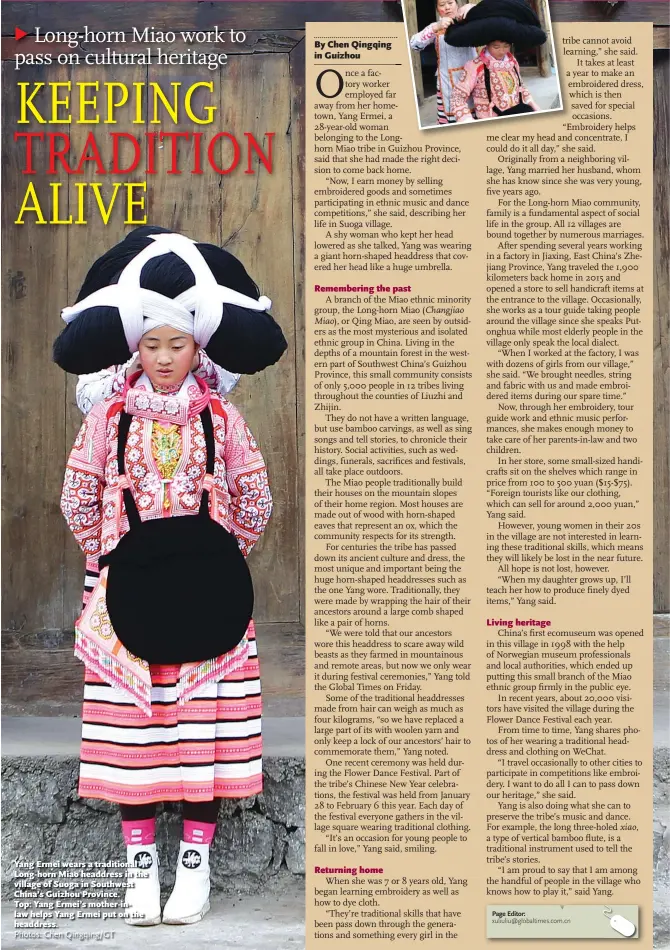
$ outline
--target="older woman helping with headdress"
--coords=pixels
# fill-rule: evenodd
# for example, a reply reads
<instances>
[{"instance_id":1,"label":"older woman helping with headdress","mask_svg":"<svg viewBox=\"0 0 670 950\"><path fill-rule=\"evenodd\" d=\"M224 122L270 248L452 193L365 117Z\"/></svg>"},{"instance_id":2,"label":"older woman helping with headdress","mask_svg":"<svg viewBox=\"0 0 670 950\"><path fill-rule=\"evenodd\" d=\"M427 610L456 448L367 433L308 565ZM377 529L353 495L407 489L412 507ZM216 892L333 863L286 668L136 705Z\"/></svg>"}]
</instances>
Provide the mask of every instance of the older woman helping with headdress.
<instances>
[{"instance_id":1,"label":"older woman helping with headdress","mask_svg":"<svg viewBox=\"0 0 670 950\"><path fill-rule=\"evenodd\" d=\"M437 20L431 23L421 31L410 38L410 47L415 50L422 50L434 43L437 58L436 85L437 125L451 124L456 121L451 102L452 92L455 85L463 76L466 63L476 56L476 49L450 46L445 41L445 32L456 22L465 19L473 5L466 3L461 6L457 0L437 0L436 7Z\"/></svg>"},{"instance_id":2,"label":"older woman helping with headdress","mask_svg":"<svg viewBox=\"0 0 670 950\"><path fill-rule=\"evenodd\" d=\"M76 304L62 312L67 325L54 346L54 360L71 373L92 373L127 360L138 350L142 368L91 410L76 439L66 469L61 509L87 560L85 607L75 629L75 653L86 666L79 795L119 803L128 855L127 923L149 925L162 921L155 837L156 802L183 801L184 825L175 885L162 915L163 923L193 923L209 910L209 852L221 798L245 798L262 790L260 684L252 612L253 592L245 558L262 533L272 508L266 470L259 449L240 413L191 372L200 346L230 373L254 373L276 361L287 347L282 332L268 312L271 301L261 296L239 261L223 249L157 228L139 228L92 265Z\"/></svg>"}]
</instances>

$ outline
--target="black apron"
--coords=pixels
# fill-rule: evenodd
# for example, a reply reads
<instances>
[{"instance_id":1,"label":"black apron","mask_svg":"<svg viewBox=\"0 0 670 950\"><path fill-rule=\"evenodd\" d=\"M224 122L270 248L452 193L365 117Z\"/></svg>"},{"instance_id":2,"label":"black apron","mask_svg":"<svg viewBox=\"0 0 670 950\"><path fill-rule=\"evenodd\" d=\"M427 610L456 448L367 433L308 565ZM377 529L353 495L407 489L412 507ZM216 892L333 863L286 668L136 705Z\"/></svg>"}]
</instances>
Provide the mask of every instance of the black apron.
<instances>
[{"instance_id":1,"label":"black apron","mask_svg":"<svg viewBox=\"0 0 670 950\"><path fill-rule=\"evenodd\" d=\"M521 78L518 71L515 66L515 70L519 84L519 100L518 104L506 110L501 110L496 106L492 106L492 110L497 117L514 115L519 114L523 114L534 111L530 106L522 101L521 96L521 86L522 88ZM484 73L485 83L488 99L490 104L492 98L490 74L488 67L484 64Z\"/></svg>"},{"instance_id":2,"label":"black apron","mask_svg":"<svg viewBox=\"0 0 670 950\"><path fill-rule=\"evenodd\" d=\"M203 490L198 515L162 517L142 521L130 489L124 489L123 497L130 528L111 552L100 558L100 567L109 567L106 591L107 610L116 635L129 652L153 664L175 664L207 660L230 651L242 640L252 615L254 594L250 573L235 536L209 517L209 491ZM201 414L207 452L206 473L214 474L215 444L211 411L207 407ZM125 447L132 417L123 410L119 421L118 444L118 468L120 477L125 474Z\"/></svg>"}]
</instances>

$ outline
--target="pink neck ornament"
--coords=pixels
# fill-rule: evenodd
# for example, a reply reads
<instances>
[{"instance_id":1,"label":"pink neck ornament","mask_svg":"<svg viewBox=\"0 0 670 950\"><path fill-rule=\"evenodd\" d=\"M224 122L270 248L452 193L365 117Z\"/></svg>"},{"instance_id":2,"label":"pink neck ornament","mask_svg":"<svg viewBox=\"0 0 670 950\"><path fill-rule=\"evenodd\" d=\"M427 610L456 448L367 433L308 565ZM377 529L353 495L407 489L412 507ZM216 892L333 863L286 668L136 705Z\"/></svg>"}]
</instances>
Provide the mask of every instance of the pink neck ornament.
<instances>
[{"instance_id":1,"label":"pink neck ornament","mask_svg":"<svg viewBox=\"0 0 670 950\"><path fill-rule=\"evenodd\" d=\"M211 397L209 388L204 381L190 373L175 391L159 392L142 384L136 387L136 383L141 379L141 373L130 377L126 382L123 393L125 398L124 409L129 414L159 422L165 425L176 424L182 426L186 424L190 418L200 414L209 404Z\"/></svg>"}]
</instances>

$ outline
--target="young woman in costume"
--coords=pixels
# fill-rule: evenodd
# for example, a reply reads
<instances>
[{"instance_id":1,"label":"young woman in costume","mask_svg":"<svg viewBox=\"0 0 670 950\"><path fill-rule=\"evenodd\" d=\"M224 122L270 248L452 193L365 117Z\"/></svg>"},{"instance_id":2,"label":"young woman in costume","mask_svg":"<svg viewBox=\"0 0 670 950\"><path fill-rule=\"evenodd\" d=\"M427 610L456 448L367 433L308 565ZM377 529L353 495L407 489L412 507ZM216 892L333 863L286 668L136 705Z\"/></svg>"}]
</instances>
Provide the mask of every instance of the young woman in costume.
<instances>
[{"instance_id":1,"label":"young woman in costume","mask_svg":"<svg viewBox=\"0 0 670 950\"><path fill-rule=\"evenodd\" d=\"M472 47L455 47L447 45L445 41L445 32L452 24L465 18L473 4L459 5L458 0L438 0L436 10L437 20L410 38L410 47L415 50L423 50L434 42L437 60L436 80L437 84L437 125L445 125L456 121L452 106L452 92L457 82L463 78L465 65L476 56L476 50Z\"/></svg>"},{"instance_id":2,"label":"young woman in costume","mask_svg":"<svg viewBox=\"0 0 670 950\"><path fill-rule=\"evenodd\" d=\"M547 39L533 10L522 0L482 0L471 11L466 22L454 25L446 36L446 43L456 47L483 46L479 54L465 65L464 74L453 89L452 106L457 122L462 123L473 121L470 103L472 97L476 119L486 119L538 111L538 107L521 78L519 65L511 48L525 49L542 45Z\"/></svg>"},{"instance_id":3,"label":"young woman in costume","mask_svg":"<svg viewBox=\"0 0 670 950\"><path fill-rule=\"evenodd\" d=\"M245 798L261 792L261 707L259 670L244 559L259 538L271 513L271 498L263 458L241 414L191 372L200 346L232 373L253 373L275 362L287 348L283 334L268 312L271 302L260 294L239 261L225 250L156 228L144 227L132 232L91 267L75 305L62 311L67 325L54 345L54 360L70 373L91 373L126 360L137 350L143 371L129 374L121 389L95 405L84 421L68 461L61 502L62 511L87 560L86 606L75 628L75 655L85 663L85 677L79 795L119 803L128 863L126 922L144 925L195 923L209 910L209 853L221 798ZM174 888L161 916L155 833L156 803L182 801L184 822ZM191 555L180 558L183 537L197 539Z\"/></svg>"}]
</instances>

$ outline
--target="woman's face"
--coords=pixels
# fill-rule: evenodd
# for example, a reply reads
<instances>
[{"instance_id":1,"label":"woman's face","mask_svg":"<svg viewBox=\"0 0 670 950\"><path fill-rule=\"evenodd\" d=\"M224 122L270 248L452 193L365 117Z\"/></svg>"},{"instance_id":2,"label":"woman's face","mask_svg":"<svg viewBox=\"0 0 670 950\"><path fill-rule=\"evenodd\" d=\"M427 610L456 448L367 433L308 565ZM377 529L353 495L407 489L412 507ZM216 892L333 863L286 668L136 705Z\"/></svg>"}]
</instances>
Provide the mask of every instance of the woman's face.
<instances>
[{"instance_id":1,"label":"woman's face","mask_svg":"<svg viewBox=\"0 0 670 950\"><path fill-rule=\"evenodd\" d=\"M453 18L458 12L459 8L457 0L439 0L436 7L439 18L445 17L449 17Z\"/></svg>"},{"instance_id":2,"label":"woman's face","mask_svg":"<svg viewBox=\"0 0 670 950\"><path fill-rule=\"evenodd\" d=\"M147 332L140 340L139 351L142 366L154 387L173 386L182 382L189 372L198 348L193 336L168 326L163 326Z\"/></svg>"},{"instance_id":3,"label":"woman's face","mask_svg":"<svg viewBox=\"0 0 670 950\"><path fill-rule=\"evenodd\" d=\"M487 45L488 50L493 57L499 60L503 59L511 50L511 45L503 41L495 41Z\"/></svg>"}]
</instances>

